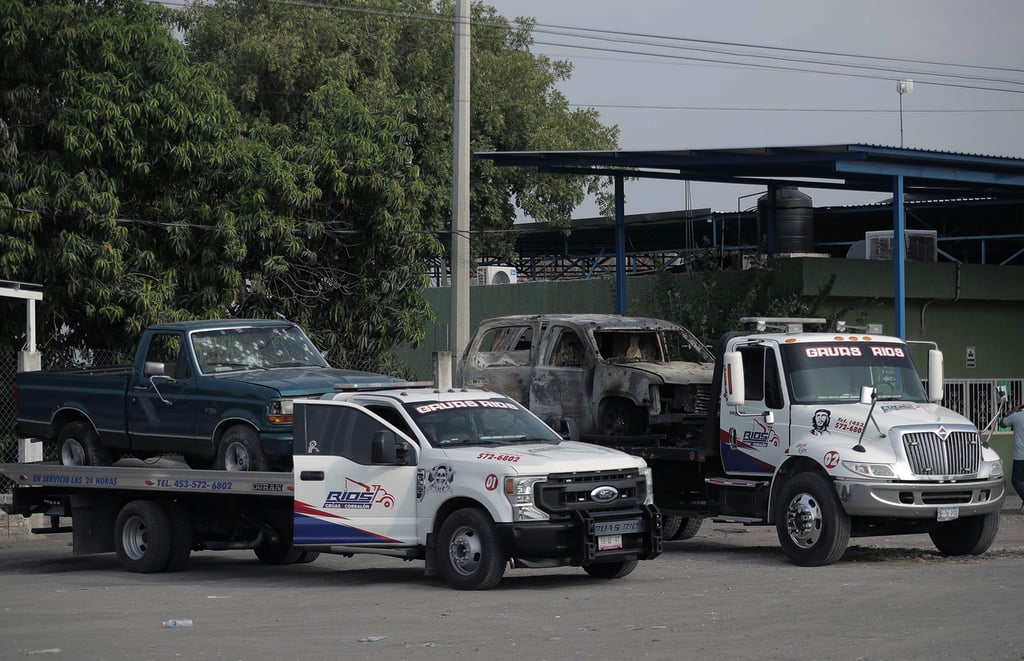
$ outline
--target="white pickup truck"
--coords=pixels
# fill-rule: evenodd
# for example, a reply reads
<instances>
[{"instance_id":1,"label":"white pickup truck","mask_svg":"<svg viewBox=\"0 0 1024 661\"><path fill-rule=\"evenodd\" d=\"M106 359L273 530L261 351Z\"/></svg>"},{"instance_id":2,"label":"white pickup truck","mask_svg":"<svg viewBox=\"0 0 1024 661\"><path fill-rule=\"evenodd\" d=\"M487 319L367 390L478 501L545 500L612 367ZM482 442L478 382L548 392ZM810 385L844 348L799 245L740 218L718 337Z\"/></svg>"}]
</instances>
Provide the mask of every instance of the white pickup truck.
<instances>
[{"instance_id":1,"label":"white pickup truck","mask_svg":"<svg viewBox=\"0 0 1024 661\"><path fill-rule=\"evenodd\" d=\"M275 564L310 562L321 553L373 553L426 562L426 574L437 574L457 590L495 587L508 567L578 566L597 578L620 578L632 572L638 561L656 557L661 549L661 516L654 505L650 473L643 459L612 449L562 439L523 406L499 394L480 390L442 390L413 383L397 389L391 382L376 390L370 385L314 399L295 399L293 472L228 472L145 466L66 466L40 463L0 465L0 472L14 482L12 502L4 508L11 514L49 514L54 525L35 532L66 532L61 519L71 517L74 553L116 552L124 569L145 573L184 569L193 550L253 548L262 561Z\"/></svg>"}]
</instances>

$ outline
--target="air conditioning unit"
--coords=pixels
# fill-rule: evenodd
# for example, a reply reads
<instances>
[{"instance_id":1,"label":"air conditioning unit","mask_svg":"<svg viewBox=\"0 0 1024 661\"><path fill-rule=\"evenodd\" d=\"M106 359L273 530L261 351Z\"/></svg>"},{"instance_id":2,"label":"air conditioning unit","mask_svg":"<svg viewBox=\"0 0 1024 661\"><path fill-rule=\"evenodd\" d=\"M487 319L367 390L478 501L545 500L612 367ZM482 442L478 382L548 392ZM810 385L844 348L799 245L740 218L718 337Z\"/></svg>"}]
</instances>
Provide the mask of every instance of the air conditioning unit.
<instances>
[{"instance_id":1,"label":"air conditioning unit","mask_svg":"<svg viewBox=\"0 0 1024 661\"><path fill-rule=\"evenodd\" d=\"M517 284L517 277L516 268L509 266L479 266L477 269L477 285Z\"/></svg>"},{"instance_id":2,"label":"air conditioning unit","mask_svg":"<svg viewBox=\"0 0 1024 661\"><path fill-rule=\"evenodd\" d=\"M905 230L905 255L907 261L928 262L937 262L937 232L933 230ZM890 230L865 232L865 248L866 258L872 260L892 260L894 251L894 232Z\"/></svg>"}]
</instances>

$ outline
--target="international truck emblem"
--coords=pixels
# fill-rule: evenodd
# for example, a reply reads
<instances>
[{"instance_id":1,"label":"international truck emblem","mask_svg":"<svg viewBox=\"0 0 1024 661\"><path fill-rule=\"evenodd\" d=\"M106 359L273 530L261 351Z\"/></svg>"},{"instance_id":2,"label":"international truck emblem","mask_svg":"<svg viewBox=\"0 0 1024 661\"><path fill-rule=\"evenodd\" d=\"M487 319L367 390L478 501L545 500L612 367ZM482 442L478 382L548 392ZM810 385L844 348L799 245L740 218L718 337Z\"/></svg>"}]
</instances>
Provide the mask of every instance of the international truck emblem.
<instances>
[{"instance_id":1,"label":"international truck emblem","mask_svg":"<svg viewBox=\"0 0 1024 661\"><path fill-rule=\"evenodd\" d=\"M945 441L948 435L949 435L949 431L944 428L944 426L940 426L938 430L934 433L939 436L940 440Z\"/></svg>"},{"instance_id":2,"label":"international truck emblem","mask_svg":"<svg viewBox=\"0 0 1024 661\"><path fill-rule=\"evenodd\" d=\"M600 503L605 503L613 501L618 498L620 492L616 488L608 485L604 485L594 489L590 492L590 496L593 501Z\"/></svg>"}]
</instances>

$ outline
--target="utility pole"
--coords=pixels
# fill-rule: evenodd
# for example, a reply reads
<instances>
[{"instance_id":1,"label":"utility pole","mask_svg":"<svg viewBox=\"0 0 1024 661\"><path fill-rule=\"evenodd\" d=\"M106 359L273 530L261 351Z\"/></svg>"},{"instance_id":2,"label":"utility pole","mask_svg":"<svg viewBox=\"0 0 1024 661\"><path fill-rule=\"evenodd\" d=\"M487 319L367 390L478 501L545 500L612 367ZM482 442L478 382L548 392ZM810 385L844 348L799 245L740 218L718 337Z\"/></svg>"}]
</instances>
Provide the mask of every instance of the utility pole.
<instances>
[{"instance_id":1,"label":"utility pole","mask_svg":"<svg viewBox=\"0 0 1024 661\"><path fill-rule=\"evenodd\" d=\"M461 356L469 340L469 290L470 250L469 187L470 89L470 15L469 0L457 0L455 27L455 80L453 104L454 114L453 183L451 254L451 309L449 343L453 358L453 372L458 375Z\"/></svg>"}]
</instances>

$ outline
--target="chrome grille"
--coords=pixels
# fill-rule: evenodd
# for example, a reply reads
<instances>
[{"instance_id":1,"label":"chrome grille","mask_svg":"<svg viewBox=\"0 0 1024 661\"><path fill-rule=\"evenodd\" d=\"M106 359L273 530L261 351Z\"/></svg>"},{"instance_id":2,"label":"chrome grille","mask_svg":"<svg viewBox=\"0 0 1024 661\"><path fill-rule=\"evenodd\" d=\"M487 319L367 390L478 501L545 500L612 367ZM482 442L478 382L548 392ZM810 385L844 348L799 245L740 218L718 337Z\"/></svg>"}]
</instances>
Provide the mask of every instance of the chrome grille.
<instances>
[{"instance_id":1,"label":"chrome grille","mask_svg":"<svg viewBox=\"0 0 1024 661\"><path fill-rule=\"evenodd\" d=\"M978 432L951 432L944 441L934 432L921 432L903 434L903 447L914 475L923 476L960 475L974 474L978 471L981 457L981 449Z\"/></svg>"}]
</instances>

